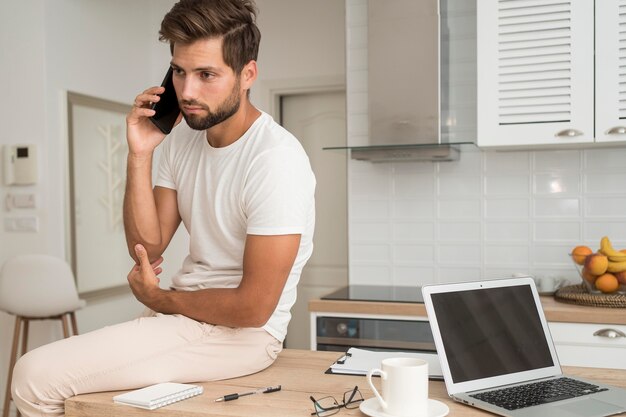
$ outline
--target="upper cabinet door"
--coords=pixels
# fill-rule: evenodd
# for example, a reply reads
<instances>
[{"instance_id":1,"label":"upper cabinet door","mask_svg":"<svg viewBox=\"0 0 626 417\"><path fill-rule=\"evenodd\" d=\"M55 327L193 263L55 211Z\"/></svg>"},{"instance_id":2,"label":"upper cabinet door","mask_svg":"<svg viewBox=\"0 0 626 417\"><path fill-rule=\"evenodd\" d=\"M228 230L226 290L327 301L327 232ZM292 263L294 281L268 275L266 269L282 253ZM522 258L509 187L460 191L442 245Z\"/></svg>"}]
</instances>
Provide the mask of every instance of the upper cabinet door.
<instances>
[{"instance_id":1,"label":"upper cabinet door","mask_svg":"<svg viewBox=\"0 0 626 417\"><path fill-rule=\"evenodd\" d=\"M626 140L626 0L604 0L596 2L596 130L596 141L611 142Z\"/></svg>"},{"instance_id":2,"label":"upper cabinet door","mask_svg":"<svg viewBox=\"0 0 626 417\"><path fill-rule=\"evenodd\" d=\"M478 122L478 146L553 145L563 143L594 142L594 2L587 0L572 0L565 2L558 0L481 0L477 2Z\"/></svg>"}]
</instances>

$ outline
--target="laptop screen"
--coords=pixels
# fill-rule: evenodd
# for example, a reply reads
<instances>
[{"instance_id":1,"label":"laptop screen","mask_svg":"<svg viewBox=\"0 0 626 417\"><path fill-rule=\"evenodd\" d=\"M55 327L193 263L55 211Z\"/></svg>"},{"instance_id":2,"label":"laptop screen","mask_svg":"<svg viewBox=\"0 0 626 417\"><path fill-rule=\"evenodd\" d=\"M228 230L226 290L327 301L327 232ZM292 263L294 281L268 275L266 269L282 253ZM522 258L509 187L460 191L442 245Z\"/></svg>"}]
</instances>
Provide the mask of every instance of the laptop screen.
<instances>
[{"instance_id":1,"label":"laptop screen","mask_svg":"<svg viewBox=\"0 0 626 417\"><path fill-rule=\"evenodd\" d=\"M554 364L530 286L526 285L510 286L435 293L431 295L445 352L449 365L452 380L456 383L498 376L553 366Z\"/></svg>"}]
</instances>

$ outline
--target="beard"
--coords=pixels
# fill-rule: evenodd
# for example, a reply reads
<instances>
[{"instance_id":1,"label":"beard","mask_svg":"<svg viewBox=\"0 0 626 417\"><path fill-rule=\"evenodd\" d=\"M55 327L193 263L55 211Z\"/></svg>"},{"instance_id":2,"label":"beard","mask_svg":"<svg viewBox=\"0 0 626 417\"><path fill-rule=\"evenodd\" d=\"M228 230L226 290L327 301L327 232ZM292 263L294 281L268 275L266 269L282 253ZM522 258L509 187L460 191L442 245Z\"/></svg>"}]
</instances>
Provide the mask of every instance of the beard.
<instances>
[{"instance_id":1,"label":"beard","mask_svg":"<svg viewBox=\"0 0 626 417\"><path fill-rule=\"evenodd\" d=\"M199 106L206 110L208 114L206 116L188 115L183 112L183 117L190 128L201 131L206 130L225 121L236 113L240 106L240 101L241 101L239 93L240 83L238 78L236 83L228 97L213 111L207 106L194 100L183 100L181 104L188 105Z\"/></svg>"}]
</instances>

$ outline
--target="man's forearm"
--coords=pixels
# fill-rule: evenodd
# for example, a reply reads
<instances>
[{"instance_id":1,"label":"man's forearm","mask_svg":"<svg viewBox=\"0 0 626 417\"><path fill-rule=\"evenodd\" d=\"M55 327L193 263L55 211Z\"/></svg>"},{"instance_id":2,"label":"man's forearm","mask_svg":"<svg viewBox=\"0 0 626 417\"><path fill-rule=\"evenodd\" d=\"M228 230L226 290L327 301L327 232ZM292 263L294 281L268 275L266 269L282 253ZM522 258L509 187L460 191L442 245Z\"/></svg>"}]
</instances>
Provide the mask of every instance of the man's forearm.
<instances>
[{"instance_id":1,"label":"man's forearm","mask_svg":"<svg viewBox=\"0 0 626 417\"><path fill-rule=\"evenodd\" d=\"M129 155L127 162L127 181L125 193L123 214L126 239L130 255L137 261L134 246L140 242L146 248L151 259L157 258L162 252L161 232L157 210L152 187L152 156L139 158Z\"/></svg>"},{"instance_id":2,"label":"man's forearm","mask_svg":"<svg viewBox=\"0 0 626 417\"><path fill-rule=\"evenodd\" d=\"M198 321L206 323L231 327L262 327L267 321L276 307L276 303L266 295L260 294L256 295L244 294L241 288L216 288L193 291L160 290L151 297L143 301L145 305L154 311L166 314L181 314Z\"/></svg>"}]
</instances>

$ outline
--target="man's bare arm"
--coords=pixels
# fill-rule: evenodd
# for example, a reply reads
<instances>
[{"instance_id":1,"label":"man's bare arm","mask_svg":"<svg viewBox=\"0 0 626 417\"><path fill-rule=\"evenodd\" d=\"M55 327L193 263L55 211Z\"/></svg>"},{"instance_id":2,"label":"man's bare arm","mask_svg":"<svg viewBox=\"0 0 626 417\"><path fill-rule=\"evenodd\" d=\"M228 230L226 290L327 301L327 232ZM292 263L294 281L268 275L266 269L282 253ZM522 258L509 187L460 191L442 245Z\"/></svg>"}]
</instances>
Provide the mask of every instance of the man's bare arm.
<instances>
[{"instance_id":1,"label":"man's bare arm","mask_svg":"<svg viewBox=\"0 0 626 417\"><path fill-rule=\"evenodd\" d=\"M150 109L150 103L161 100L158 94L163 91L163 87L152 87L137 96L133 107L126 119L129 150L127 162L127 181L124 200L124 207L123 211L125 232L129 252L132 258L138 261L134 248L136 244L140 243L147 249L149 258L153 261L159 258L169 243L181 220L178 211L175 191L158 187L152 190L152 174L153 154L155 149L163 140L165 135L149 121L149 117L154 114L154 110Z\"/></svg>"},{"instance_id":2,"label":"man's bare arm","mask_svg":"<svg viewBox=\"0 0 626 417\"><path fill-rule=\"evenodd\" d=\"M270 236L248 235L245 247L242 280L238 288L219 288L194 291L169 291L160 289L153 271L142 248L138 250L141 264L133 269L128 277L131 288L138 300L154 311L169 314L182 314L193 319L208 323L233 327L262 327L271 316L276 307L296 257L300 242L300 235L288 235Z\"/></svg>"}]
</instances>

